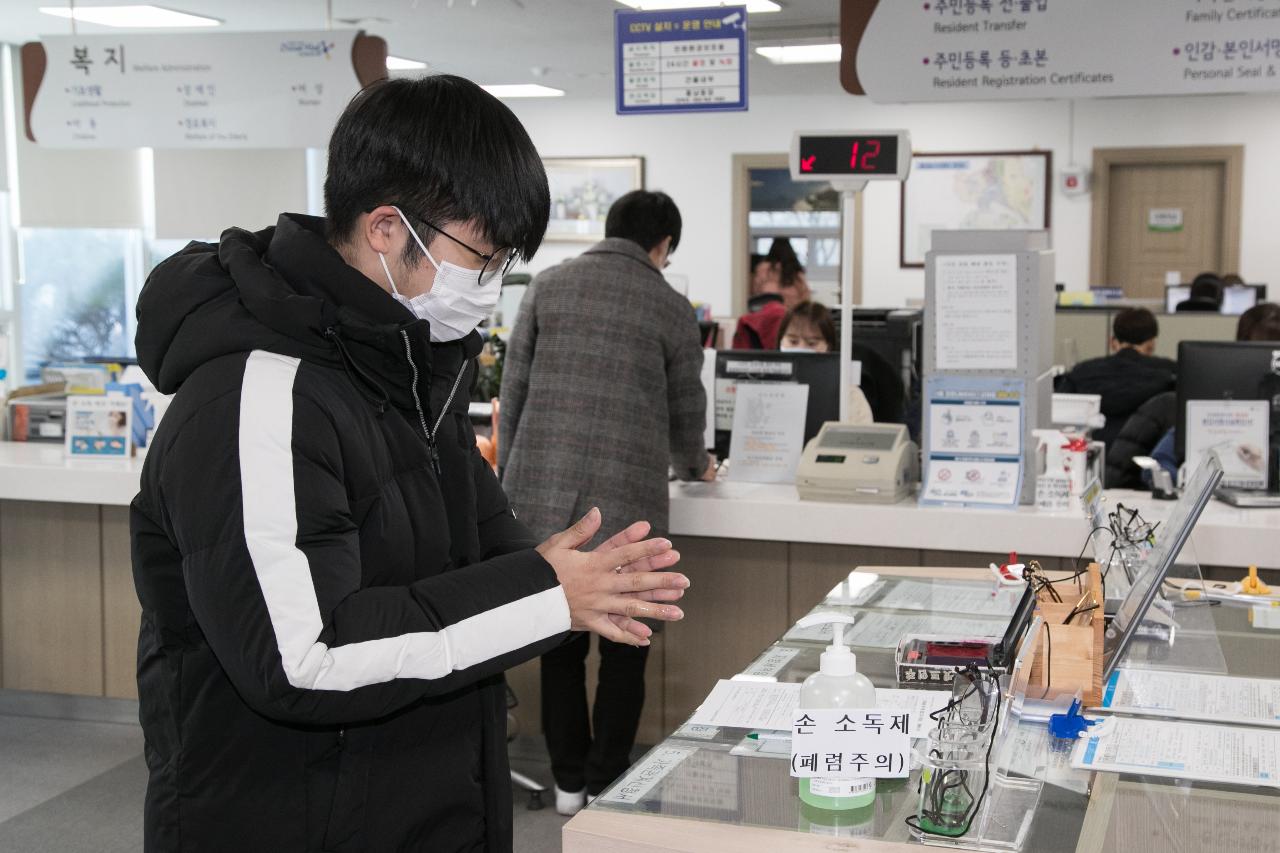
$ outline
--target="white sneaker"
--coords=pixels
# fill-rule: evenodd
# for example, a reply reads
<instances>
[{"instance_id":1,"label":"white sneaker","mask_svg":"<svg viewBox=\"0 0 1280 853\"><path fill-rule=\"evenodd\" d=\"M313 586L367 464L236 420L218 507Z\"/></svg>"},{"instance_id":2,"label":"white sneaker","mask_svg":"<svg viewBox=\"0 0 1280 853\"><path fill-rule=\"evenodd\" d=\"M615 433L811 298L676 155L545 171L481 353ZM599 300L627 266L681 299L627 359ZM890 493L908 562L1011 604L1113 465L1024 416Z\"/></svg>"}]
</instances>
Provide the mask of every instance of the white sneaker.
<instances>
[{"instance_id":1,"label":"white sneaker","mask_svg":"<svg viewBox=\"0 0 1280 853\"><path fill-rule=\"evenodd\" d=\"M563 816L573 816L586 805L586 795L585 788L576 792L567 792L555 786L555 806L557 813Z\"/></svg>"}]
</instances>

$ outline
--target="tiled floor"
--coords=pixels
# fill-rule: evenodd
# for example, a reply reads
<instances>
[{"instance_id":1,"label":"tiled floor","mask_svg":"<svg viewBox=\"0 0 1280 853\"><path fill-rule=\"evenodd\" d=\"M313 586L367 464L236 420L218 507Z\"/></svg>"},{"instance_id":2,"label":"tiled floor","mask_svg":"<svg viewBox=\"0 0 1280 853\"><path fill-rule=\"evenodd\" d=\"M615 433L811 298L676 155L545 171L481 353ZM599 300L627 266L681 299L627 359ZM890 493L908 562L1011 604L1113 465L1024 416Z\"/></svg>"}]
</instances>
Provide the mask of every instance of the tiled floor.
<instances>
[{"instance_id":1,"label":"tiled floor","mask_svg":"<svg viewBox=\"0 0 1280 853\"><path fill-rule=\"evenodd\" d=\"M91 722L0 714L0 852L11 853L134 853L142 849L142 804L146 781L140 728L134 723ZM515 850L519 853L552 853L561 849L560 832L565 820L553 811L553 792L544 795L545 808L539 811L526 810L527 794L517 790L514 795ZM512 768L550 785L549 764L539 741L527 738L512 745Z\"/></svg>"}]
</instances>

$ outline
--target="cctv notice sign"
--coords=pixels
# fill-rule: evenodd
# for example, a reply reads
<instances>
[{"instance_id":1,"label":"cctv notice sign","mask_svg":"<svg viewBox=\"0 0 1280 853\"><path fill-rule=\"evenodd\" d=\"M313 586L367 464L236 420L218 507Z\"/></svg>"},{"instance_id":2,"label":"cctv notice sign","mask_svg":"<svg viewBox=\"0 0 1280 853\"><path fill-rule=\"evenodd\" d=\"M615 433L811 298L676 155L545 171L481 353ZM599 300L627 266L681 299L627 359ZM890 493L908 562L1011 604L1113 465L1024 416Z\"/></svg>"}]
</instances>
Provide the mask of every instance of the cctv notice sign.
<instances>
[{"instance_id":1,"label":"cctv notice sign","mask_svg":"<svg viewBox=\"0 0 1280 853\"><path fill-rule=\"evenodd\" d=\"M714 6L709 8L643 12L619 10L615 13L615 50L616 106L617 114L747 111L747 15L746 6Z\"/></svg>"},{"instance_id":2,"label":"cctv notice sign","mask_svg":"<svg viewBox=\"0 0 1280 853\"><path fill-rule=\"evenodd\" d=\"M348 102L363 86L386 75L386 46L384 40L353 31L329 31L51 36L21 48L27 136L39 145L57 148L285 148L324 147L335 122Z\"/></svg>"},{"instance_id":3,"label":"cctv notice sign","mask_svg":"<svg viewBox=\"0 0 1280 853\"><path fill-rule=\"evenodd\" d=\"M1184 95L1280 91L1280 0L947 0L892 2L886 0L841 0L842 83L846 90L882 102Z\"/></svg>"}]
</instances>

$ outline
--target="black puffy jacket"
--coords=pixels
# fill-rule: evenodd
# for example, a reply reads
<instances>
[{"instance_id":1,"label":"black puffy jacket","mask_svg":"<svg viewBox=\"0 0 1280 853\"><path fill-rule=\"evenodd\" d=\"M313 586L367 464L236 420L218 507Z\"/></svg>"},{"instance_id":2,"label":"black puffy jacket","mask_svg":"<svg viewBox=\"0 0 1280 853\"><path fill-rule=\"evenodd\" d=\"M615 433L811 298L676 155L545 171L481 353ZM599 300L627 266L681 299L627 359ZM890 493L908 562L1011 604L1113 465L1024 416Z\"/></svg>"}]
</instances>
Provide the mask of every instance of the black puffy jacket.
<instances>
[{"instance_id":1,"label":"black puffy jacket","mask_svg":"<svg viewBox=\"0 0 1280 853\"><path fill-rule=\"evenodd\" d=\"M480 338L433 346L427 328L325 244L322 219L285 214L272 230L225 232L219 245L193 244L153 272L139 299L137 349L142 366L161 391L177 393L155 437L131 511L134 578L143 611L137 673L149 779L145 808L145 844L148 851L499 851L511 849L511 796L506 757L504 669L542 653L561 640L570 626L566 598L477 451L467 413L467 388Z\"/></svg>"},{"instance_id":2,"label":"black puffy jacket","mask_svg":"<svg viewBox=\"0 0 1280 853\"><path fill-rule=\"evenodd\" d=\"M1135 456L1149 455L1164 434L1175 425L1177 418L1177 407L1176 392L1169 391L1155 396L1142 405L1124 423L1115 439L1107 446L1105 482L1106 488L1144 488L1140 470L1132 461Z\"/></svg>"}]
</instances>

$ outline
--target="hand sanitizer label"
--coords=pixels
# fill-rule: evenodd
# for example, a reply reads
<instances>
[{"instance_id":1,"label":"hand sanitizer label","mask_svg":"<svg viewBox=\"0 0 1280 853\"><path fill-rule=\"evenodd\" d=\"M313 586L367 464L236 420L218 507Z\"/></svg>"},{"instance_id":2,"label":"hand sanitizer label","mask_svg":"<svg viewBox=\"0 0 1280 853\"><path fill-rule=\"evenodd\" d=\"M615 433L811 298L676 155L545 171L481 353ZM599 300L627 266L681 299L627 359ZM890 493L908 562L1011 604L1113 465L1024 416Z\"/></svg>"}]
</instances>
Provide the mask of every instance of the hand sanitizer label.
<instances>
[{"instance_id":1,"label":"hand sanitizer label","mask_svg":"<svg viewBox=\"0 0 1280 853\"><path fill-rule=\"evenodd\" d=\"M826 797L839 798L858 797L876 793L876 782L875 778L853 779L834 779L812 778L808 781L811 795Z\"/></svg>"}]
</instances>

